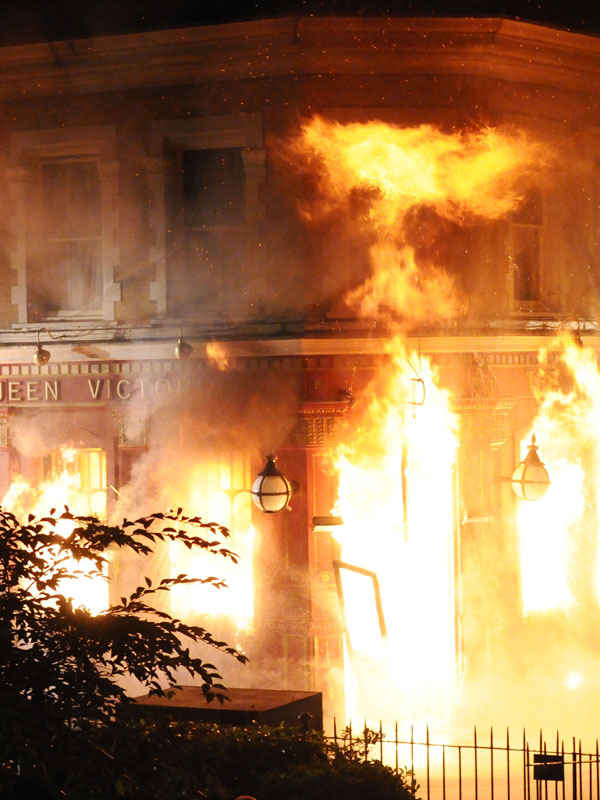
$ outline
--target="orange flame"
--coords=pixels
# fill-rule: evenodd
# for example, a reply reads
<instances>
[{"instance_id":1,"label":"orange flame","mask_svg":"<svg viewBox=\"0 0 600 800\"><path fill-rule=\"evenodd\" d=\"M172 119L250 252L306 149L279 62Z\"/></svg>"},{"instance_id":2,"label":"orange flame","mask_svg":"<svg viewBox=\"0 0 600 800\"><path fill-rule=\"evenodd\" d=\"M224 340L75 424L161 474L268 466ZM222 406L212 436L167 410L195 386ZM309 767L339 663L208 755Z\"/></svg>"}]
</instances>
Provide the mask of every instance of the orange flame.
<instances>
[{"instance_id":1,"label":"orange flame","mask_svg":"<svg viewBox=\"0 0 600 800\"><path fill-rule=\"evenodd\" d=\"M250 494L244 490L250 483L249 466L242 456L225 455L214 458L206 457L186 472L188 478L183 484L174 481L161 487L166 503L174 494L183 508L202 509L202 518L215 520L231 529L231 540L222 543L240 556L240 564L223 558L217 565L213 555L192 551L174 542L164 552L156 552L155 564L136 564L135 582L139 582L139 570L144 574L149 572L160 578L183 573L193 578L200 578L215 574L226 581L227 590L218 592L213 585L194 583L173 588L169 596L170 612L187 620L202 615L226 617L237 631L247 630L251 625L254 612L253 575L253 544L255 532L251 522ZM81 483L89 483L90 473L94 473L94 482L106 485L105 477L99 480L97 473L101 471L87 451L63 448L53 461L61 470L36 486L19 477L13 481L2 502L2 507L24 519L28 514L45 515L54 507L60 514L65 505L75 514L106 513L106 493L85 491ZM106 581L96 577L85 577L85 572L94 572L93 563L83 560L68 563L66 568L83 573L81 578L61 581L59 591L73 598L75 605L83 605L95 614L108 606L108 587ZM74 526L70 520L60 520L56 530L67 537ZM104 508L99 510L98 494L103 494Z\"/></svg>"},{"instance_id":2,"label":"orange flame","mask_svg":"<svg viewBox=\"0 0 600 800\"><path fill-rule=\"evenodd\" d=\"M286 148L291 158L300 158L317 177L319 196L315 202L304 205L303 214L307 220L314 221L341 210L378 243L370 248L371 279L346 297L347 304L363 315L418 322L444 320L454 317L463 310L448 279L440 266L417 264L406 228L408 213L426 206L441 218L459 223L476 219L497 220L520 204L528 182L553 160L551 149L521 132L486 128L479 130L445 133L430 124L405 128L380 122L341 124L316 116L302 126L298 135Z\"/></svg>"},{"instance_id":3,"label":"orange flame","mask_svg":"<svg viewBox=\"0 0 600 800\"><path fill-rule=\"evenodd\" d=\"M551 484L545 496L535 503L520 503L517 518L520 539L523 606L524 613L571 607L582 600L582 593L600 593L599 553L586 552L584 562L591 558L596 565L594 580L588 583L573 572L573 553L584 550L592 528L598 528L598 518L590 511L597 506L600 486L598 477L600 465L600 373L595 355L590 349L578 347L569 335L558 338L551 349L539 352L542 371L535 393L540 406L530 429L536 433L542 457L550 476Z\"/></svg>"},{"instance_id":4,"label":"orange flame","mask_svg":"<svg viewBox=\"0 0 600 800\"><path fill-rule=\"evenodd\" d=\"M98 451L90 452L91 458L78 459L79 451L64 446L54 461L61 471L36 486L30 484L21 477L16 478L11 484L1 503L2 507L22 519L31 513L36 516L47 515L53 507L60 514L66 505L75 514L106 513L106 498L101 485L91 496L82 490L81 476L76 470L77 466L88 464L98 455ZM97 570L92 561L82 559L78 561L70 560L63 565L69 570L78 572L81 577L64 579L58 584L57 591L72 599L75 606L83 606L93 613L99 613L108 607L108 586L106 580L97 575ZM70 536L75 524L72 520L59 520L55 530L64 537ZM101 494L103 502L98 499Z\"/></svg>"},{"instance_id":5,"label":"orange flame","mask_svg":"<svg viewBox=\"0 0 600 800\"><path fill-rule=\"evenodd\" d=\"M191 552L177 543L171 545L169 555L171 572L175 574L183 572L192 577L204 577L215 573L227 583L227 590L217 593L212 585L193 584L174 588L171 593L171 610L177 615L185 617L196 614L227 617L239 633L251 627L254 613L253 554L255 531L251 521L251 508L250 495L244 488L250 485L249 466L241 455L224 454L219 457L206 456L191 469L181 502L186 507L203 509L203 519L217 520L231 530L231 539L223 544L239 555L239 564L224 559L215 564L214 556L201 552Z\"/></svg>"},{"instance_id":6,"label":"orange flame","mask_svg":"<svg viewBox=\"0 0 600 800\"><path fill-rule=\"evenodd\" d=\"M414 388L416 354L407 352L400 338L390 344L390 369L375 380L350 436L338 453L339 497L335 511L345 520L338 537L342 547L342 561L372 571L378 578L387 633L383 639L375 623L374 601L366 586L344 587L344 596L353 652L349 661L364 682L367 671L370 685L381 688L382 697L378 698L376 688L361 702L356 694L350 700L351 712L386 715L376 709L385 692L386 702L416 719L438 719L442 709L448 709L453 694L455 662L453 623L454 604L453 553L453 496L452 471L457 447L456 422L448 394L437 386L435 370L427 360L422 363L420 372L426 394L415 397ZM405 658L406 643L411 642L411 658ZM404 615L399 609L411 609Z\"/></svg>"},{"instance_id":7,"label":"orange flame","mask_svg":"<svg viewBox=\"0 0 600 800\"><path fill-rule=\"evenodd\" d=\"M547 165L551 157L549 149L520 131L501 131L493 128L446 133L431 125L402 127L381 122L355 123L343 125L317 116L303 125L293 149L309 158L311 167L319 173L321 195L326 199L319 212L327 214L333 207L345 204L355 191L371 191L367 220L386 238L397 238L399 226L410 209L422 205L434 207L438 215L461 222L468 214L490 219L500 218L517 206L522 196L518 188L526 176ZM306 212L312 216L315 208Z\"/></svg>"},{"instance_id":8,"label":"orange flame","mask_svg":"<svg viewBox=\"0 0 600 800\"><path fill-rule=\"evenodd\" d=\"M445 272L432 266L416 265L413 248L406 246L399 249L389 241L375 244L370 250L371 262L374 267L374 274L359 287L348 293L345 299L348 306L357 309L362 317L385 317L391 322L395 321L399 313L417 323L430 321L436 319L449 319L456 311L458 306L452 281Z\"/></svg>"},{"instance_id":9,"label":"orange flame","mask_svg":"<svg viewBox=\"0 0 600 800\"><path fill-rule=\"evenodd\" d=\"M435 369L426 359L415 369L416 357L398 337L389 346L390 366L371 381L361 414L354 413L336 459L340 492L335 511L345 520L339 534L343 563L352 567L340 582L351 648L348 665L353 679L346 688L352 712L381 718L390 705L402 709L414 720L445 721L456 692L453 472L457 447L457 426L448 393L440 388ZM554 159L549 147L519 131L485 129L445 133L430 124L406 128L379 122L340 124L316 117L306 122L287 149L288 155L304 164L317 180L318 198L301 209L308 222L320 221L341 210L366 237L371 273L367 280L346 295L346 304L362 316L385 321L393 331L408 330L409 325L451 320L462 311L462 303L444 264L425 264L415 256L409 225L411 213L425 208L454 223L499 219L518 206L529 186ZM379 614L374 604L373 587L363 578L377 576L381 592ZM374 688L360 696L359 684L382 688ZM384 637L380 618L382 608L386 625ZM406 643L411 644L411 656L406 658Z\"/></svg>"},{"instance_id":10,"label":"orange flame","mask_svg":"<svg viewBox=\"0 0 600 800\"><path fill-rule=\"evenodd\" d=\"M208 342L206 346L206 352L209 359L216 365L219 370L224 371L228 370L230 366L230 359L225 353L223 345L217 342Z\"/></svg>"}]
</instances>

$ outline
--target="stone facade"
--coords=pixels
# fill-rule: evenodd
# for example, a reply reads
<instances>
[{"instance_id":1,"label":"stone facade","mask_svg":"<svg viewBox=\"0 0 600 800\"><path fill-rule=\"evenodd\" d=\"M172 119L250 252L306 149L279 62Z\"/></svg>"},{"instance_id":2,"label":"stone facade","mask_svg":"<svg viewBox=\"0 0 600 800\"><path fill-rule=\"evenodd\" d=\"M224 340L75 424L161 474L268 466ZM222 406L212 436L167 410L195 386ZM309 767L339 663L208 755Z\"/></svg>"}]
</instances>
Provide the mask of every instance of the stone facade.
<instances>
[{"instance_id":1,"label":"stone facade","mask_svg":"<svg viewBox=\"0 0 600 800\"><path fill-rule=\"evenodd\" d=\"M157 435L134 403L145 386L155 421L182 374L200 383L217 367L241 377L226 388L248 394L274 376L282 380L262 398L276 421L274 441L251 441L252 473L258 472L266 446L277 450L284 470L301 485L289 513L255 521L263 546L254 564L261 589L255 620L268 662L281 663L281 685L298 689L323 689L323 675L343 662L341 626L333 566L338 548L330 530L315 530L313 520L330 514L335 492L326 457L338 441L347 412L380 365L386 362L385 330L338 310L345 283L335 277L337 245L302 227L288 174L274 155L278 142L293 133L300 121L315 114L344 123L375 119L403 126L435 124L448 130L510 124L557 143L562 161L544 190L542 293L536 306L521 307L514 297L509 221L472 227L454 240L453 275L471 301L467 313L450 327L410 331L411 344L434 362L460 416L462 443L456 480L463 510L455 531L465 559L480 537L497 536L502 552L513 534L502 531L502 508L510 501L493 476L509 474L516 461L519 435L526 429L535 408L529 380L538 363L538 351L559 328L580 329L586 346L596 351L600 263L600 175L597 158L600 129L600 49L597 38L503 19L319 19L314 16L0 48L0 169L4 224L0 230L0 478L6 488L16 471L36 471L33 454L15 456L11 421L51 413L77 413L85 447L93 441L106 451L108 480L118 495ZM188 151L215 152L241 151L239 219L203 223L199 234L181 210L181 160ZM101 226L92 234L69 230L40 242L50 164L97 164ZM99 243L99 261L89 260L99 282L97 308L77 309L65 294L64 273L50 271L43 247L84 239ZM174 344L181 335L195 347L189 363L174 360ZM53 355L47 366L33 366L32 353L39 337ZM341 694L332 688L327 710L341 710ZM37 302L45 286L53 300ZM62 423L66 444L72 437Z\"/></svg>"}]
</instances>

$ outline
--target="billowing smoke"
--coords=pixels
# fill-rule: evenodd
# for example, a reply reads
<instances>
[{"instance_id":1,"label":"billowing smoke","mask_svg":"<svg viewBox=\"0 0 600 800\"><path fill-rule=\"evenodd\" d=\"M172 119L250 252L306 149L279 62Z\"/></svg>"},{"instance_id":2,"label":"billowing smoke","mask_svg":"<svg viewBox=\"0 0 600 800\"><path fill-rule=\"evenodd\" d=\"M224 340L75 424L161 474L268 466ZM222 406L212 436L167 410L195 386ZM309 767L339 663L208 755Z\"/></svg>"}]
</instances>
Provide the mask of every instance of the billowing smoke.
<instances>
[{"instance_id":1,"label":"billowing smoke","mask_svg":"<svg viewBox=\"0 0 600 800\"><path fill-rule=\"evenodd\" d=\"M211 350L213 358L202 367L197 364L182 392L146 417L148 449L134 464L129 481L120 490L116 510L117 516L133 517L153 511L182 507L185 513L227 526L233 535L223 544L239 556L239 563L179 547L159 547L152 559L132 558L119 563L118 586L121 593L135 588L142 573L154 579L170 574L184 573L192 577L220 576L228 586L222 589L196 584L174 589L170 594L168 605L170 611L186 619L206 626L219 638L238 648L250 657L250 663L244 667L203 647L196 648L199 655L219 664L228 686L262 686L264 677L259 667L262 642L255 636L254 611L261 580L255 573L256 548L260 547L263 556L270 543L254 526L254 514L249 492L258 465L262 466L266 454L276 452L287 439L295 422L299 391L299 373L293 369L268 370L228 361L215 345Z\"/></svg>"},{"instance_id":2,"label":"billowing smoke","mask_svg":"<svg viewBox=\"0 0 600 800\"><path fill-rule=\"evenodd\" d=\"M143 419L146 413L149 449L136 465L131 482L121 493L128 500L120 510L126 513L141 513L152 501L176 507L183 504L189 489L189 480L194 468L202 458L223 452L243 452L260 461L267 453L274 452L284 443L294 423L299 390L299 375L293 370L275 370L246 369L243 365L223 370L224 363L214 361L186 384L183 392L157 408L140 407L138 414L131 414L134 426L136 416Z\"/></svg>"}]
</instances>

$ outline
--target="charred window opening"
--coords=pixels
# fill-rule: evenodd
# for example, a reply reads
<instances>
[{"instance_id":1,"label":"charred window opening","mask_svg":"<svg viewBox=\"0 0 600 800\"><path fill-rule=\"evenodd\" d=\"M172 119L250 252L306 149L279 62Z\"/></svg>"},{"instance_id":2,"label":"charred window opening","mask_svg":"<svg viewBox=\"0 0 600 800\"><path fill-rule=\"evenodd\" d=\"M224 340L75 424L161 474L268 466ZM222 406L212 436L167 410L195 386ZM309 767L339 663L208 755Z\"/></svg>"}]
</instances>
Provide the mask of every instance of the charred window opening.
<instances>
[{"instance_id":1,"label":"charred window opening","mask_svg":"<svg viewBox=\"0 0 600 800\"><path fill-rule=\"evenodd\" d=\"M182 165L184 214L186 230L193 230L243 224L245 215L244 191L245 181L241 147L206 150L184 150L182 154Z\"/></svg>"},{"instance_id":2,"label":"charred window opening","mask_svg":"<svg viewBox=\"0 0 600 800\"><path fill-rule=\"evenodd\" d=\"M222 295L226 290L230 279L243 256L246 236L246 175L242 148L216 148L212 149L185 149L176 154L179 178L172 188L171 208L175 211L169 238L169 259L172 265L184 278L171 286L170 306L175 309L184 310L191 304L208 303L218 294Z\"/></svg>"},{"instance_id":3,"label":"charred window opening","mask_svg":"<svg viewBox=\"0 0 600 800\"><path fill-rule=\"evenodd\" d=\"M37 233L37 250L29 283L29 296L34 313L41 318L99 314L102 306L102 208L100 179L97 161L91 160L49 159L41 164L38 194L38 210L40 222Z\"/></svg>"},{"instance_id":4,"label":"charred window opening","mask_svg":"<svg viewBox=\"0 0 600 800\"><path fill-rule=\"evenodd\" d=\"M516 304L539 303L542 299L542 237L543 215L542 198L539 190L531 190L523 203L513 216L510 228L510 254L513 283L513 298Z\"/></svg>"},{"instance_id":5,"label":"charred window opening","mask_svg":"<svg viewBox=\"0 0 600 800\"><path fill-rule=\"evenodd\" d=\"M60 509L61 505L68 504L74 514L93 515L105 520L107 512L106 452L99 448L62 448L48 453L43 457L43 478L46 485L54 484L56 496L56 506Z\"/></svg>"}]
</instances>

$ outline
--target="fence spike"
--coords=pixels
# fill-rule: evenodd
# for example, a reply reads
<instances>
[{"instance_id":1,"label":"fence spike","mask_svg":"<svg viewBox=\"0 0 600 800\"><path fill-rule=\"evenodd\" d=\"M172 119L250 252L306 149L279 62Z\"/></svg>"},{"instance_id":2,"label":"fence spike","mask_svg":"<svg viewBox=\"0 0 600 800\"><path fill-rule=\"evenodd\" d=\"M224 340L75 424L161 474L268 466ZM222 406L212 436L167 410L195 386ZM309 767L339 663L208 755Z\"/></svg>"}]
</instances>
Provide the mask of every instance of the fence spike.
<instances>
[{"instance_id":1,"label":"fence spike","mask_svg":"<svg viewBox=\"0 0 600 800\"><path fill-rule=\"evenodd\" d=\"M410 744L411 756L411 770L414 775L414 726L411 722L411 740Z\"/></svg>"},{"instance_id":2,"label":"fence spike","mask_svg":"<svg viewBox=\"0 0 600 800\"><path fill-rule=\"evenodd\" d=\"M565 751L564 740L562 740L561 743L561 752L563 764L564 764ZM565 780L563 780L562 785L562 800L565 800L565 796L566 792L565 787Z\"/></svg>"},{"instance_id":3,"label":"fence spike","mask_svg":"<svg viewBox=\"0 0 600 800\"><path fill-rule=\"evenodd\" d=\"M599 766L600 756L598 738L596 738L595 747L595 754L596 776L596 796L597 800L600 800L600 764Z\"/></svg>"},{"instance_id":4,"label":"fence spike","mask_svg":"<svg viewBox=\"0 0 600 800\"><path fill-rule=\"evenodd\" d=\"M528 761L526 747L526 732L524 727L523 729L522 749L523 763L523 794L524 800L527 800L527 790L528 768Z\"/></svg>"},{"instance_id":5,"label":"fence spike","mask_svg":"<svg viewBox=\"0 0 600 800\"><path fill-rule=\"evenodd\" d=\"M507 800L510 800L511 785L510 784L510 737L509 728L507 725L506 732L506 760L507 782Z\"/></svg>"},{"instance_id":6,"label":"fence spike","mask_svg":"<svg viewBox=\"0 0 600 800\"><path fill-rule=\"evenodd\" d=\"M581 738L579 741L579 794L580 800L583 800L583 766L581 762Z\"/></svg>"},{"instance_id":7,"label":"fence spike","mask_svg":"<svg viewBox=\"0 0 600 800\"><path fill-rule=\"evenodd\" d=\"M442 800L446 800L446 748L445 743L442 747Z\"/></svg>"},{"instance_id":8,"label":"fence spike","mask_svg":"<svg viewBox=\"0 0 600 800\"><path fill-rule=\"evenodd\" d=\"M493 733L493 728L494 727L490 726L490 800L494 800L494 756Z\"/></svg>"},{"instance_id":9,"label":"fence spike","mask_svg":"<svg viewBox=\"0 0 600 800\"><path fill-rule=\"evenodd\" d=\"M572 796L573 800L577 800L578 795L577 784L578 777L577 774L577 763L576 740L573 736L573 751L572 756L573 760L572 767Z\"/></svg>"},{"instance_id":10,"label":"fence spike","mask_svg":"<svg viewBox=\"0 0 600 800\"><path fill-rule=\"evenodd\" d=\"M478 800L479 789L478 784L478 756L477 733L477 728L474 724L474 768L475 796L474 794L475 800Z\"/></svg>"},{"instance_id":11,"label":"fence spike","mask_svg":"<svg viewBox=\"0 0 600 800\"><path fill-rule=\"evenodd\" d=\"M430 800L430 747L429 730L429 726L427 723L426 730L426 767L427 789L427 800Z\"/></svg>"}]
</instances>

